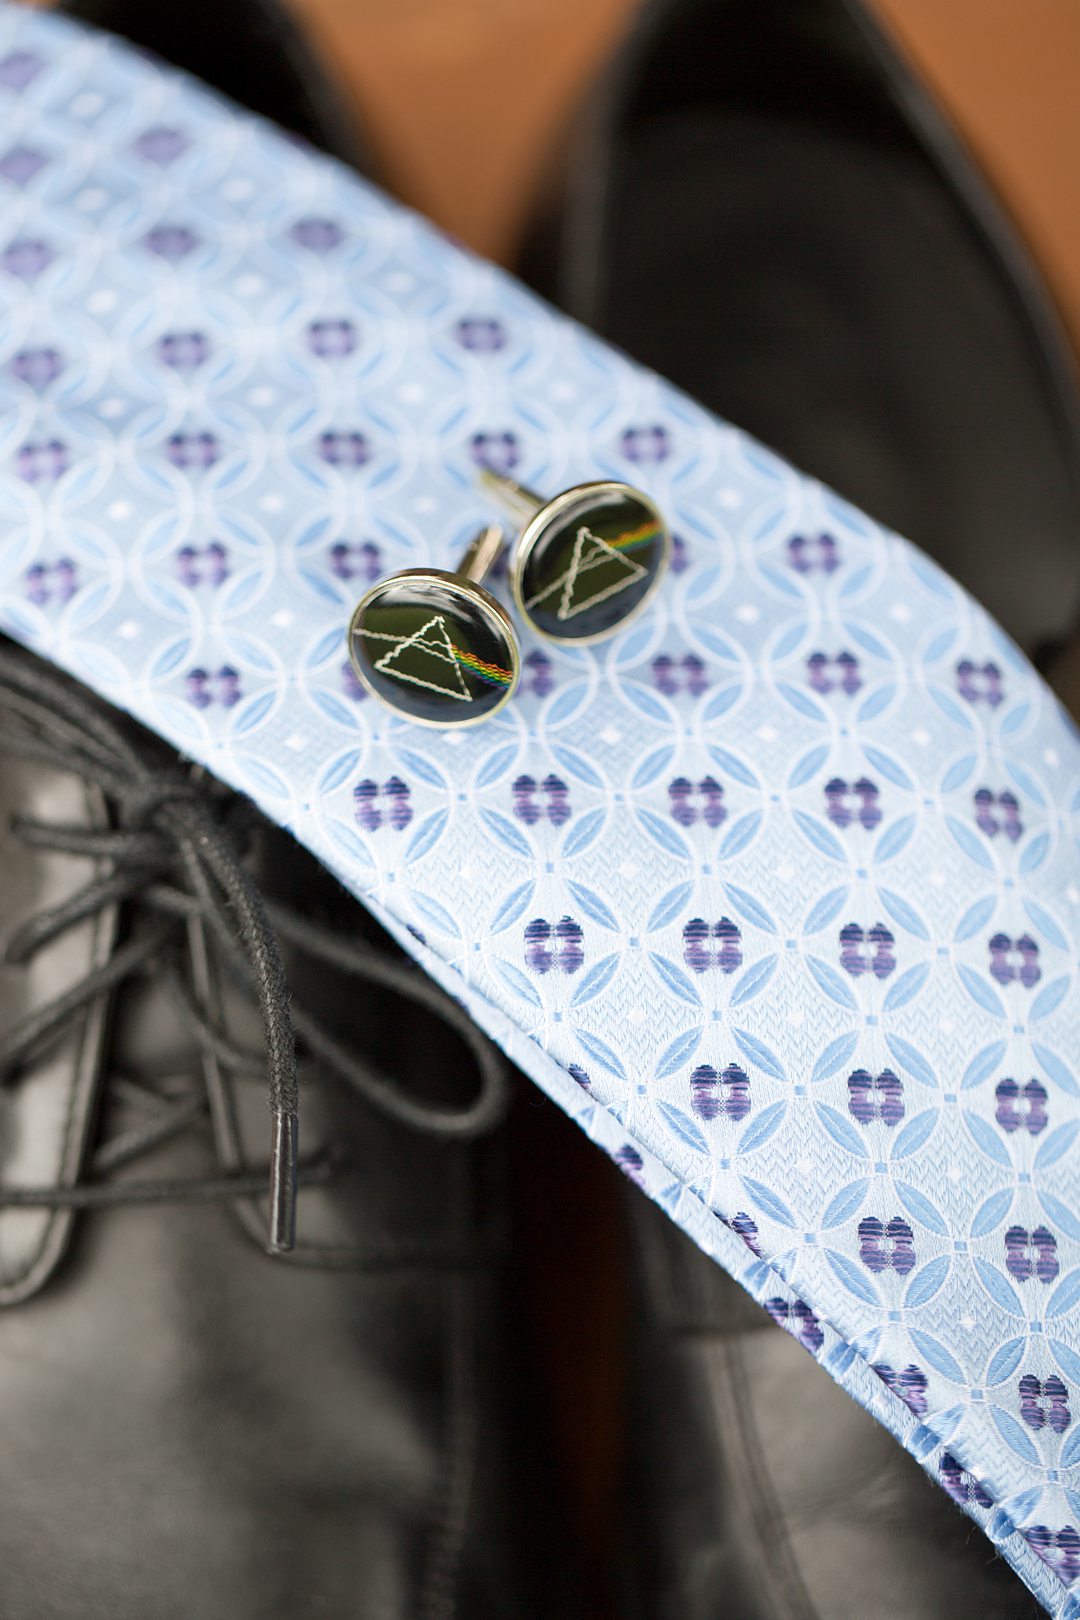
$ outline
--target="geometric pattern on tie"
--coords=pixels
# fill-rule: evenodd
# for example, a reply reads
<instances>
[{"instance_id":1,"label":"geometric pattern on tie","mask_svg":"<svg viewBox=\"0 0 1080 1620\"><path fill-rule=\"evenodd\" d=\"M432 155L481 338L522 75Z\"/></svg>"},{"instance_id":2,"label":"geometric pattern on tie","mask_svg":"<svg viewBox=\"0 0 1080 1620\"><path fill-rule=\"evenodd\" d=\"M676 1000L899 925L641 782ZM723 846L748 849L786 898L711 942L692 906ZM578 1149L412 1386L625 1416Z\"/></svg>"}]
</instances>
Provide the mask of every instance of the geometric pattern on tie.
<instances>
[{"instance_id":1,"label":"geometric pattern on tie","mask_svg":"<svg viewBox=\"0 0 1080 1620\"><path fill-rule=\"evenodd\" d=\"M47 15L0 11L0 624L243 791L314 850L579 1124L906 1446L999 1547L1053 1615L1080 1617L1080 994L1080 740L1048 691L989 617L927 559L343 170L119 44ZM485 464L552 491L595 477L632 480L672 519L674 568L644 618L600 648L537 643L526 630L519 694L490 723L452 735L412 727L367 698L345 655L347 618L371 579L412 565L452 566L486 512L474 475Z\"/></svg>"}]
</instances>

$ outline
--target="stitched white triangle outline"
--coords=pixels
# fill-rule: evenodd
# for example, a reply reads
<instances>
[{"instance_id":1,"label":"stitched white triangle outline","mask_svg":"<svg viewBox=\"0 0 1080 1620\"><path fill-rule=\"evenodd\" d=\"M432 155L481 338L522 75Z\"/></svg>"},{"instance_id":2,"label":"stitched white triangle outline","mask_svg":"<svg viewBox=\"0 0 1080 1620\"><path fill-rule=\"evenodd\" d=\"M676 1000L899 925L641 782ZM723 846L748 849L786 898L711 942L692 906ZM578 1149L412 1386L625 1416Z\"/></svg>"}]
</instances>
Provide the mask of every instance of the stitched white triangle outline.
<instances>
[{"instance_id":1,"label":"stitched white triangle outline","mask_svg":"<svg viewBox=\"0 0 1080 1620\"><path fill-rule=\"evenodd\" d=\"M567 570L553 582L526 602L525 606L530 610L562 587L562 596L556 617L563 622L628 588L648 571L643 566L618 552L607 542L593 534L586 524L578 529L573 553ZM625 570L627 576L571 607L574 589L580 576L591 569L613 561ZM586 555L585 549L587 542L590 548Z\"/></svg>"},{"instance_id":2,"label":"stitched white triangle outline","mask_svg":"<svg viewBox=\"0 0 1080 1620\"><path fill-rule=\"evenodd\" d=\"M404 683L409 683L454 699L471 703L475 700L466 687L446 627L443 615L437 613L427 623L407 637L393 636L361 629L361 633L368 639L392 641L395 645L376 661L374 668ZM427 680L394 667L394 663L409 647L418 646L435 658L447 664L452 671L457 688Z\"/></svg>"}]
</instances>

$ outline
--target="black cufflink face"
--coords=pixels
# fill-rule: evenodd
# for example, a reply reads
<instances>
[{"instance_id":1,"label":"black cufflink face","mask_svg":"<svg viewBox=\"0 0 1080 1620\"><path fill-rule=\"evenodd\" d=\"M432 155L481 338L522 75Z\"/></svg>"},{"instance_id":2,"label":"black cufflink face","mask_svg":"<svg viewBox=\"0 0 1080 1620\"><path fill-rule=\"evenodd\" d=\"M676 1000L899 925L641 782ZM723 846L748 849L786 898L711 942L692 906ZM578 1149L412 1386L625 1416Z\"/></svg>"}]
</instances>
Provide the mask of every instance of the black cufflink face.
<instances>
[{"instance_id":1,"label":"black cufflink face","mask_svg":"<svg viewBox=\"0 0 1080 1620\"><path fill-rule=\"evenodd\" d=\"M525 527L515 547L512 565L512 586L520 611L540 634L555 640L579 643L602 640L624 626L645 607L658 587L667 565L671 540L659 508L642 493L620 482L596 482L569 489L544 505Z\"/></svg>"},{"instance_id":2,"label":"black cufflink face","mask_svg":"<svg viewBox=\"0 0 1080 1620\"><path fill-rule=\"evenodd\" d=\"M354 612L348 634L350 658L361 684L383 703L413 722L438 727L462 727L489 718L510 699L518 682L520 666L517 637L508 615L489 593L464 575L425 569L407 570L380 582L364 595Z\"/></svg>"}]
</instances>

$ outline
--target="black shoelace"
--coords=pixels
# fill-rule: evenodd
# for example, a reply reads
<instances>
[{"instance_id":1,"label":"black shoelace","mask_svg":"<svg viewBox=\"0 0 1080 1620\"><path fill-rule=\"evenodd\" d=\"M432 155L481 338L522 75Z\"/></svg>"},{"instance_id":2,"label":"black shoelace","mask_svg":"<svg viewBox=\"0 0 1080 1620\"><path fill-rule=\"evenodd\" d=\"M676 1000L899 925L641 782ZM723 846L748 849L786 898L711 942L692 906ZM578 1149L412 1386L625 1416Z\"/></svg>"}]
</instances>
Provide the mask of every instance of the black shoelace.
<instances>
[{"instance_id":1,"label":"black shoelace","mask_svg":"<svg viewBox=\"0 0 1080 1620\"><path fill-rule=\"evenodd\" d=\"M504 1063L460 1006L411 964L325 930L285 907L268 904L241 860L241 839L255 822L252 806L179 769L167 771L141 754L99 704L64 677L23 655L0 647L0 755L12 755L75 775L101 792L110 810L109 825L98 828L16 820L12 830L28 847L94 859L100 872L67 899L34 915L1 939L0 962L23 963L67 929L117 905L135 905L151 914L150 925L118 945L104 962L0 1036L0 1085L97 996L140 974L164 974L202 1050L235 1075L266 1072L271 1112L269 1248L282 1253L295 1245L297 1189L301 1180L322 1181L330 1171L325 1161L301 1167L298 1149L298 1035L309 1056L382 1113L410 1127L445 1138L470 1139L492 1128L504 1114L508 1090ZM360 1060L290 998L277 936L327 965L431 1011L459 1035L474 1055L480 1084L474 1100L459 1109L418 1103ZM108 1181L100 1178L194 1121L203 1105L160 1106L154 1118L97 1156L89 1178L67 1187L0 1189L0 1205L82 1207L128 1202L185 1201L252 1196L266 1186L266 1177L237 1172L177 1182ZM203 924L233 980L256 997L264 1027L265 1054L238 1047L221 1031L183 968L186 928L195 919Z\"/></svg>"}]
</instances>

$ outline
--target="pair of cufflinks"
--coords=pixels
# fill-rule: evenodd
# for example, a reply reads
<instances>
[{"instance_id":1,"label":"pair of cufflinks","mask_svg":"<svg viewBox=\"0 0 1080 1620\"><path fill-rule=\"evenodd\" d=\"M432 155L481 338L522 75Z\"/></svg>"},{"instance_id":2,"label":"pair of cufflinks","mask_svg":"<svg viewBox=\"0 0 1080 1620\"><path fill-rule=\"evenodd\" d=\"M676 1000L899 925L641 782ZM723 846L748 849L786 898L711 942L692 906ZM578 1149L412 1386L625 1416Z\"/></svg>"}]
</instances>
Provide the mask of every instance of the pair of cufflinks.
<instances>
[{"instance_id":1,"label":"pair of cufflinks","mask_svg":"<svg viewBox=\"0 0 1080 1620\"><path fill-rule=\"evenodd\" d=\"M520 642L512 618L482 583L507 546L501 524L484 527L469 546L457 573L424 568L404 570L374 585L355 607L348 633L349 653L358 679L374 697L412 722L439 727L469 726L489 717L511 699L521 674ZM501 474L483 472L485 486L524 523L512 547L509 571L512 593L522 616L535 632L551 640L577 645L605 640L643 610L659 586L669 560L671 536L661 512L645 494L622 482L598 481L575 486L546 501Z\"/></svg>"}]
</instances>

